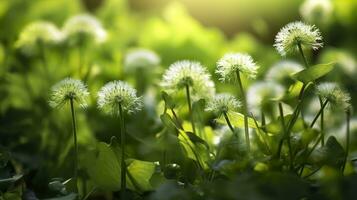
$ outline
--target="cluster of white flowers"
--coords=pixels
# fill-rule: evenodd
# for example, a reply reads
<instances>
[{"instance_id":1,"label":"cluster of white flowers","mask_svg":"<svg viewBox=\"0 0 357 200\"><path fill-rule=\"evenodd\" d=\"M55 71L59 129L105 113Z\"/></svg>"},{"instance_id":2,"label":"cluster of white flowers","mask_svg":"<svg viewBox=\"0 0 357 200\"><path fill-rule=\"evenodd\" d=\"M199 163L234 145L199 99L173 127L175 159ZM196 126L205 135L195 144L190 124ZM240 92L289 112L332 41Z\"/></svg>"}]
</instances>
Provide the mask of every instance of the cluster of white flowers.
<instances>
[{"instance_id":1,"label":"cluster of white flowers","mask_svg":"<svg viewBox=\"0 0 357 200\"><path fill-rule=\"evenodd\" d=\"M125 71L135 71L135 69L142 68L146 68L150 70L160 64L160 57L154 52L150 50L146 49L136 49L126 54L124 61L124 67Z\"/></svg>"},{"instance_id":2,"label":"cluster of white flowers","mask_svg":"<svg viewBox=\"0 0 357 200\"><path fill-rule=\"evenodd\" d=\"M301 5L300 9L300 13L303 19L308 22L311 23L317 23L323 25L325 25L329 23L331 19L333 10L332 0L305 0L305 2Z\"/></svg>"},{"instance_id":3,"label":"cluster of white flowers","mask_svg":"<svg viewBox=\"0 0 357 200\"><path fill-rule=\"evenodd\" d=\"M29 24L22 30L17 41L16 40L15 46L20 49L26 54L31 55L38 51L39 45L54 45L66 41L77 41L79 37L84 37L89 38L96 43L101 43L105 41L107 34L106 30L102 26L101 24L95 17L88 14L80 14L70 18L66 21L62 30L56 27L53 23L45 21L36 21Z\"/></svg>"},{"instance_id":4,"label":"cluster of white flowers","mask_svg":"<svg viewBox=\"0 0 357 200\"><path fill-rule=\"evenodd\" d=\"M247 100L249 108L254 112L257 112L254 114L259 114L261 110L260 110L264 104L269 102L272 100L279 100L284 94L285 90L283 86L277 83L270 81L263 81L261 82L257 82L250 86L247 92Z\"/></svg>"},{"instance_id":5,"label":"cluster of white flowers","mask_svg":"<svg viewBox=\"0 0 357 200\"><path fill-rule=\"evenodd\" d=\"M62 41L63 39L63 35L61 31L53 24L49 22L43 21L37 21L29 24L24 28L15 44L16 47L21 49L25 54L29 54L30 55L38 51L39 45L55 45Z\"/></svg>"},{"instance_id":6,"label":"cluster of white flowers","mask_svg":"<svg viewBox=\"0 0 357 200\"><path fill-rule=\"evenodd\" d=\"M215 87L214 83L211 79L211 77L207 70L198 62L189 61L185 60L183 61L179 61L172 64L169 67L165 72L163 76L163 79L161 83L164 89L172 91L176 91L176 89L182 89L188 86L192 89L192 94L198 98L209 98L214 96L215 92Z\"/></svg>"},{"instance_id":7,"label":"cluster of white flowers","mask_svg":"<svg viewBox=\"0 0 357 200\"><path fill-rule=\"evenodd\" d=\"M98 107L104 112L111 115L118 116L120 115L120 106L122 111L129 114L134 113L142 109L142 101L141 97L137 97L137 93L135 89L125 82L121 81L112 81L103 86L98 93Z\"/></svg>"},{"instance_id":8,"label":"cluster of white flowers","mask_svg":"<svg viewBox=\"0 0 357 200\"><path fill-rule=\"evenodd\" d=\"M296 73L304 69L304 67L300 64L296 62L287 60L283 60L285 61L281 61L273 65L267 72L265 76L266 79L270 81L274 81L280 83L284 83L287 81L285 80L291 79L291 76Z\"/></svg>"},{"instance_id":9,"label":"cluster of white flowers","mask_svg":"<svg viewBox=\"0 0 357 200\"><path fill-rule=\"evenodd\" d=\"M290 53L294 53L299 52L299 44L302 49L311 49L316 50L323 46L322 37L319 30L313 25L309 25L299 21L297 22L293 22L288 24L282 28L276 36L274 45L279 53L284 56Z\"/></svg>"},{"instance_id":10,"label":"cluster of white flowers","mask_svg":"<svg viewBox=\"0 0 357 200\"><path fill-rule=\"evenodd\" d=\"M351 106L350 103L351 98L349 94L344 91L335 83L328 82L324 82L316 86L316 92L319 97L323 99L328 100L329 105L332 107L337 107L346 110Z\"/></svg>"},{"instance_id":11,"label":"cluster of white flowers","mask_svg":"<svg viewBox=\"0 0 357 200\"><path fill-rule=\"evenodd\" d=\"M231 81L235 79L236 75L237 72L241 73L248 77L249 78L255 78L257 74L257 71L259 68L253 60L253 59L250 55L243 53L226 53L217 63L217 68L216 73L220 76L220 80L223 81Z\"/></svg>"},{"instance_id":12,"label":"cluster of white flowers","mask_svg":"<svg viewBox=\"0 0 357 200\"><path fill-rule=\"evenodd\" d=\"M221 94L217 94L214 98L209 100L208 102L205 110L208 111L215 113L218 116L233 111L237 111L237 109L241 107L241 103L232 95L227 93L223 93Z\"/></svg>"},{"instance_id":13,"label":"cluster of white flowers","mask_svg":"<svg viewBox=\"0 0 357 200\"><path fill-rule=\"evenodd\" d=\"M49 105L54 108L59 108L68 103L71 99L77 103L83 108L87 107L87 100L86 100L89 95L88 89L87 89L86 85L83 84L82 81L70 78L66 78L54 85L51 90L52 91L50 96Z\"/></svg>"},{"instance_id":14,"label":"cluster of white flowers","mask_svg":"<svg viewBox=\"0 0 357 200\"><path fill-rule=\"evenodd\" d=\"M96 43L101 43L105 41L107 37L107 33L105 29L103 28L101 23L93 16L88 14L81 14L72 17L67 20L64 25L63 29L63 33L66 39L68 40L75 39L78 37L84 37L82 36L89 38L95 42Z\"/></svg>"}]
</instances>

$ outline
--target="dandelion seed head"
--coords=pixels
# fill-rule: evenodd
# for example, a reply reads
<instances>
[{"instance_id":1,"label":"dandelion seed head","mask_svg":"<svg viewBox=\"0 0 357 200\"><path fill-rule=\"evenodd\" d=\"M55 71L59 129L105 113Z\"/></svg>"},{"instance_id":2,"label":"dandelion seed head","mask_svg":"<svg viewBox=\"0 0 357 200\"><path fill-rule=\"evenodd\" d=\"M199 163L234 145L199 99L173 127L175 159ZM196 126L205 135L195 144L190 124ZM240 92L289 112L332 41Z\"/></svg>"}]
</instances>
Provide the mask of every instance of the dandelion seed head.
<instances>
[{"instance_id":1,"label":"dandelion seed head","mask_svg":"<svg viewBox=\"0 0 357 200\"><path fill-rule=\"evenodd\" d=\"M351 98L349 94L341 89L340 86L335 83L330 82L326 82L324 83L320 83L320 84L316 86L316 92L319 97L325 100L328 100L330 107L337 107L341 108L345 110L349 109L351 106L350 104Z\"/></svg>"},{"instance_id":2,"label":"dandelion seed head","mask_svg":"<svg viewBox=\"0 0 357 200\"><path fill-rule=\"evenodd\" d=\"M227 81L231 81L235 79L237 71L248 77L253 79L256 77L259 66L254 62L252 57L250 55L243 53L227 53L217 62L217 66L216 73L221 77L219 78L222 82Z\"/></svg>"},{"instance_id":3,"label":"dandelion seed head","mask_svg":"<svg viewBox=\"0 0 357 200\"><path fill-rule=\"evenodd\" d=\"M281 85L277 83L270 81L260 81L262 82L257 82L253 84L248 88L247 93L247 102L249 107L252 112L256 114L260 114L261 109L265 106L264 105L272 100L275 100L280 98L284 95L285 91L284 87Z\"/></svg>"},{"instance_id":4,"label":"dandelion seed head","mask_svg":"<svg viewBox=\"0 0 357 200\"><path fill-rule=\"evenodd\" d=\"M207 70L198 62L188 61L189 60L178 61L170 65L168 69L165 72L161 84L165 90L176 91L184 88L188 85L192 91L193 96L199 98L209 98L214 96L215 92L215 87L214 83L211 79L211 77Z\"/></svg>"},{"instance_id":5,"label":"dandelion seed head","mask_svg":"<svg viewBox=\"0 0 357 200\"><path fill-rule=\"evenodd\" d=\"M208 102L205 110L211 112L215 113L217 116L221 116L222 114L227 113L233 111L237 111L237 109L241 107L241 105L240 101L236 99L233 95L227 93L223 93L221 94L217 94L214 98L209 100Z\"/></svg>"},{"instance_id":6,"label":"dandelion seed head","mask_svg":"<svg viewBox=\"0 0 357 200\"><path fill-rule=\"evenodd\" d=\"M103 86L98 93L98 108L102 110L104 113L115 116L120 116L120 105L123 111L129 114L131 114L141 110L143 102L141 97L137 97L137 93L135 89L125 82L121 81L112 81Z\"/></svg>"},{"instance_id":7,"label":"dandelion seed head","mask_svg":"<svg viewBox=\"0 0 357 200\"><path fill-rule=\"evenodd\" d=\"M160 57L154 52L150 50L146 49L139 49L132 51L125 55L124 66L126 71L132 71L139 68L148 68L149 70L154 67L158 66L160 63Z\"/></svg>"},{"instance_id":8,"label":"dandelion seed head","mask_svg":"<svg viewBox=\"0 0 357 200\"><path fill-rule=\"evenodd\" d=\"M52 23L44 21L38 21L30 23L26 26L25 27L21 32L18 39L15 44L15 47L22 49L24 53L29 54L38 51L38 46L41 42L44 45L53 45L57 44L62 41L63 37L63 36L60 30Z\"/></svg>"},{"instance_id":9,"label":"dandelion seed head","mask_svg":"<svg viewBox=\"0 0 357 200\"><path fill-rule=\"evenodd\" d=\"M54 85L51 90L50 100L49 101L49 105L54 108L60 108L72 99L79 105L83 108L87 108L87 99L89 95L88 89L87 89L86 85L84 85L82 81L70 78L66 78Z\"/></svg>"},{"instance_id":10,"label":"dandelion seed head","mask_svg":"<svg viewBox=\"0 0 357 200\"><path fill-rule=\"evenodd\" d=\"M107 37L107 33L106 31L102 26L101 22L97 20L98 19L93 16L88 14L81 14L72 17L67 20L64 25L63 30L64 35L67 40L71 40L73 39L75 40L83 36L87 37L91 39L96 43L104 43Z\"/></svg>"},{"instance_id":11,"label":"dandelion seed head","mask_svg":"<svg viewBox=\"0 0 357 200\"><path fill-rule=\"evenodd\" d=\"M298 63L293 61L285 60L286 61L281 61L277 63L270 68L266 74L266 79L270 81L275 81L280 83L284 83L287 82L286 80L290 79L291 76L296 73L304 69L304 67Z\"/></svg>"},{"instance_id":12,"label":"dandelion seed head","mask_svg":"<svg viewBox=\"0 0 357 200\"><path fill-rule=\"evenodd\" d=\"M303 49L310 49L317 50L323 46L322 37L319 30L313 25L309 25L299 21L293 22L288 24L281 29L276 36L274 45L278 52L283 56L287 55L286 54L299 52L298 44L300 44Z\"/></svg>"},{"instance_id":13,"label":"dandelion seed head","mask_svg":"<svg viewBox=\"0 0 357 200\"><path fill-rule=\"evenodd\" d=\"M333 7L331 0L305 0L303 4L301 5L300 9L300 13L303 19L308 22L310 23L314 23L327 24L331 18L332 17Z\"/></svg>"}]
</instances>

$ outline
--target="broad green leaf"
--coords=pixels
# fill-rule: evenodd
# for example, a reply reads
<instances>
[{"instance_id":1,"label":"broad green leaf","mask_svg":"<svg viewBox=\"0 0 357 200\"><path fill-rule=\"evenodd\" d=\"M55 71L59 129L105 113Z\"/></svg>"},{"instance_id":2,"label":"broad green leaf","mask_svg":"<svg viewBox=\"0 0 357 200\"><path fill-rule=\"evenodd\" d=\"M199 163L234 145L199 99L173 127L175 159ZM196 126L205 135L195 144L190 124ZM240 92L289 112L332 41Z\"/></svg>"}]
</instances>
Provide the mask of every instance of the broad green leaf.
<instances>
[{"instance_id":1,"label":"broad green leaf","mask_svg":"<svg viewBox=\"0 0 357 200\"><path fill-rule=\"evenodd\" d=\"M152 162L143 161L137 160L130 160L128 161L129 163L127 168L128 170L128 187L136 189L140 191L146 191L151 190L153 189L150 183L150 180L155 171L155 164Z\"/></svg>"},{"instance_id":2,"label":"broad green leaf","mask_svg":"<svg viewBox=\"0 0 357 200\"><path fill-rule=\"evenodd\" d=\"M185 131L186 134L191 141L192 142L195 144L198 143L203 144L208 150L209 148L209 146L207 142L193 133L191 132Z\"/></svg>"},{"instance_id":3,"label":"broad green leaf","mask_svg":"<svg viewBox=\"0 0 357 200\"><path fill-rule=\"evenodd\" d=\"M192 142L188 135L187 136L186 132L180 130L178 138L181 145L187 157L198 162L203 168L207 168L208 166L205 161L207 161L208 156L207 153L207 147L204 146L200 143L196 144Z\"/></svg>"},{"instance_id":4,"label":"broad green leaf","mask_svg":"<svg viewBox=\"0 0 357 200\"><path fill-rule=\"evenodd\" d=\"M240 113L236 112L229 112L227 114L232 125L239 128L244 128L244 115ZM249 117L248 118L248 127L256 129L257 128L253 119ZM223 124L227 124L225 119L223 115L216 120L219 123ZM258 124L260 127L259 123Z\"/></svg>"},{"instance_id":5,"label":"broad green leaf","mask_svg":"<svg viewBox=\"0 0 357 200\"><path fill-rule=\"evenodd\" d=\"M95 150L86 153L82 162L90 177L97 186L101 188L106 190L113 191L119 190L120 184L120 174L121 170L120 165L120 149L115 137L113 137L109 145L103 142L99 142Z\"/></svg>"},{"instance_id":6,"label":"broad green leaf","mask_svg":"<svg viewBox=\"0 0 357 200\"><path fill-rule=\"evenodd\" d=\"M164 125L171 130L175 129L179 129L180 125L175 122L171 117L169 114L165 113L161 115L160 118Z\"/></svg>"},{"instance_id":7,"label":"broad green leaf","mask_svg":"<svg viewBox=\"0 0 357 200\"><path fill-rule=\"evenodd\" d=\"M88 173L91 179L98 187L107 191L115 191L120 189L121 180L120 179L121 166L120 151L121 151L115 137L113 137L109 145L103 142L98 143L96 150L87 153L83 160L84 166ZM137 160L128 160L128 162L126 161L128 171L126 172L128 173L126 178L128 183L127 187L133 190L144 191L152 189L149 181L154 172L155 166L154 162L149 162Z\"/></svg>"},{"instance_id":8,"label":"broad green leaf","mask_svg":"<svg viewBox=\"0 0 357 200\"><path fill-rule=\"evenodd\" d=\"M338 168L342 166L344 161L345 152L343 148L338 142L334 136L330 136L327 141L325 145L325 146L315 150L311 155L311 161L316 164L320 166L325 165L327 165Z\"/></svg>"},{"instance_id":9,"label":"broad green leaf","mask_svg":"<svg viewBox=\"0 0 357 200\"><path fill-rule=\"evenodd\" d=\"M329 72L333 69L335 63L328 63L326 64L321 64L315 65L296 73L296 74L293 75L293 78L306 84L319 78L323 76Z\"/></svg>"}]
</instances>

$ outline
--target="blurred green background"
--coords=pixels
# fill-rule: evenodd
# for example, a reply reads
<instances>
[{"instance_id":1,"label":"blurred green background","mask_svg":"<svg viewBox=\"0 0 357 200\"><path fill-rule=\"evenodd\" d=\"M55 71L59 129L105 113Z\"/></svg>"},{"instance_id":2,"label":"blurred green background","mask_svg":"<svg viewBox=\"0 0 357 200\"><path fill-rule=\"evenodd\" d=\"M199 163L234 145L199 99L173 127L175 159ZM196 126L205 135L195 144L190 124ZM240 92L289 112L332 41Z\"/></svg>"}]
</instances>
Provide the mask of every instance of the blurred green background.
<instances>
[{"instance_id":1,"label":"blurred green background","mask_svg":"<svg viewBox=\"0 0 357 200\"><path fill-rule=\"evenodd\" d=\"M80 77L76 72L78 65L78 49L60 45L46 50L46 57L50 78L46 77L41 60L37 56L23 54L14 45L24 27L33 21L42 20L53 22L60 29L66 20L72 16L82 13L89 13L96 16L108 33L108 40L100 45L89 45L85 51L85 66L92 66L87 83L92 96L88 110L78 110L78 120L80 151L84 152L96 145L98 141L110 142L111 136L118 134L116 119L102 115L96 108L96 93L103 84L111 80L125 80L136 86L139 79L124 70L124 60L127 53L136 48L145 48L156 52L161 59L161 65L154 69L144 93L145 109L136 116L128 119L128 131L131 135L129 141L130 156L141 160L154 161L159 160L154 136L163 128L158 116L162 111L159 83L162 72L173 62L182 59L193 59L201 62L208 68L217 84L217 91L236 91L232 87L218 83L214 70L218 59L226 52L234 51L250 53L261 67L257 79L263 79L266 71L281 58L273 47L274 38L279 29L289 22L299 20L309 21L319 27L324 38L325 48L308 56L312 63L337 62L336 68L324 80L339 82L352 96L352 105L355 105L357 94L357 37L357 0L330 0L332 8L329 12L316 10L317 17L304 18L300 9L304 1L298 0L183 0L179 1L167 0L11 0L0 0L0 146L2 162L12 162L12 167L2 172L1 176L5 177L15 173L26 173L26 184L41 197L49 197L47 185L51 177L70 177L71 161L71 124L68 110L52 110L47 104L50 86L67 76ZM331 124L331 131L339 129L341 124ZM300 57L286 57L295 61L300 62ZM354 135L353 140L356 151L357 139ZM357 133L357 125L353 125L353 131ZM251 84L251 80L245 80L247 85ZM10 151L12 159L6 158Z\"/></svg>"}]
</instances>

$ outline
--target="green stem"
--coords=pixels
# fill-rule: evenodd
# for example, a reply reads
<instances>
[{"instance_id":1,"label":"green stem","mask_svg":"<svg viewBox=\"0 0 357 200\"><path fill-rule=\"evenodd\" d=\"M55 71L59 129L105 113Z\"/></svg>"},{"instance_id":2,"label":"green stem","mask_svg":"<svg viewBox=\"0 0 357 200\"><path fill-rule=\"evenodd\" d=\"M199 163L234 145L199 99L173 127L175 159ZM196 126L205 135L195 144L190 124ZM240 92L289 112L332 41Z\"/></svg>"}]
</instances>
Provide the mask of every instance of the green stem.
<instances>
[{"instance_id":1,"label":"green stem","mask_svg":"<svg viewBox=\"0 0 357 200\"><path fill-rule=\"evenodd\" d=\"M71 112L73 133L74 149L75 150L74 155L74 173L73 177L75 184L75 191L78 195L78 183L77 185L78 179L78 153L77 136L76 125L75 114L74 103L74 99L72 98L70 98L70 104Z\"/></svg>"},{"instance_id":2,"label":"green stem","mask_svg":"<svg viewBox=\"0 0 357 200\"><path fill-rule=\"evenodd\" d=\"M299 50L299 51L303 59L304 63L307 69L309 66L307 60L302 49L301 43L299 41L297 45Z\"/></svg>"},{"instance_id":3,"label":"green stem","mask_svg":"<svg viewBox=\"0 0 357 200\"><path fill-rule=\"evenodd\" d=\"M121 199L125 199L126 187L126 173L125 154L125 126L125 122L123 110L121 104L119 104L120 124L120 134L121 152Z\"/></svg>"},{"instance_id":4,"label":"green stem","mask_svg":"<svg viewBox=\"0 0 357 200\"><path fill-rule=\"evenodd\" d=\"M242 83L239 71L236 71L236 75L237 77L238 83L242 97L244 120L244 124L245 136L247 148L248 154L250 151L250 140L249 136L248 119L248 111L246 98Z\"/></svg>"},{"instance_id":5,"label":"green stem","mask_svg":"<svg viewBox=\"0 0 357 200\"><path fill-rule=\"evenodd\" d=\"M346 150L345 150L346 152L343 166L342 167L342 173L343 173L346 166L347 161L348 157L350 142L350 113L351 115L350 110L347 110L346 113L346 124L347 122L346 127Z\"/></svg>"},{"instance_id":6,"label":"green stem","mask_svg":"<svg viewBox=\"0 0 357 200\"><path fill-rule=\"evenodd\" d=\"M185 90L186 88L186 93L187 101L189 112L190 117L192 126L192 129L193 133L196 133L194 121L193 117L192 108L190 93L189 85L186 85Z\"/></svg>"},{"instance_id":7,"label":"green stem","mask_svg":"<svg viewBox=\"0 0 357 200\"><path fill-rule=\"evenodd\" d=\"M233 127L226 112L223 113L223 114L228 126L229 126L229 127L233 134L235 134L234 128Z\"/></svg>"},{"instance_id":8,"label":"green stem","mask_svg":"<svg viewBox=\"0 0 357 200\"><path fill-rule=\"evenodd\" d=\"M286 129L284 115L282 104L280 101L278 104L279 108L279 111L281 123L283 130L283 136L279 143L277 154L278 158L280 158L283 142L286 138L287 142L289 151L290 161L291 159L290 166L291 168L292 166L292 160L293 160L291 143L290 138L290 133L289 135Z\"/></svg>"},{"instance_id":9,"label":"green stem","mask_svg":"<svg viewBox=\"0 0 357 200\"><path fill-rule=\"evenodd\" d=\"M322 110L320 120L320 130L322 138L321 141L321 145L324 146L325 142L324 126L324 110ZM323 107L323 101L321 97L319 97L319 100L321 108Z\"/></svg>"},{"instance_id":10,"label":"green stem","mask_svg":"<svg viewBox=\"0 0 357 200\"><path fill-rule=\"evenodd\" d=\"M325 101L322 105L319 111L315 116L313 120L310 125L310 128L314 128L313 127L317 120L323 112L324 108L327 106L328 102L328 100L325 100Z\"/></svg>"}]
</instances>

